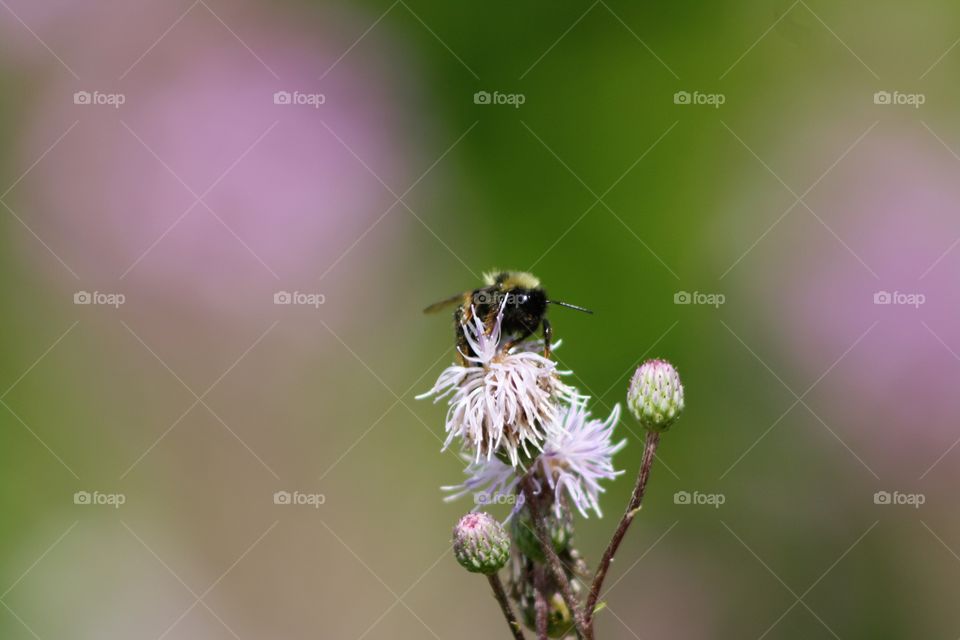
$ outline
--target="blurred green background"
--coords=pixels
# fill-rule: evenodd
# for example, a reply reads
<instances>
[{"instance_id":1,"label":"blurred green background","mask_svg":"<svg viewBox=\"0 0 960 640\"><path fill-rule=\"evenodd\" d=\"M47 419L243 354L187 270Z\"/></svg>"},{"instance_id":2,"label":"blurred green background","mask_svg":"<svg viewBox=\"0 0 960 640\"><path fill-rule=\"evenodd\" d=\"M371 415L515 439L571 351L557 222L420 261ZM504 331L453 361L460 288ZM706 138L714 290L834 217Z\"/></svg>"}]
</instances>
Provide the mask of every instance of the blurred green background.
<instances>
[{"instance_id":1,"label":"blurred green background","mask_svg":"<svg viewBox=\"0 0 960 640\"><path fill-rule=\"evenodd\" d=\"M957 324L959 126L956 120L960 11L953 3L693 2L651 7L610 0L580 3L298 2L99 2L1 1L0 188L3 226L0 397L4 461L0 629L3 638L491 638L506 631L485 582L460 570L449 553L450 528L472 503L443 504L439 486L460 482L463 467L454 452L441 453L443 407L413 400L454 357L450 320L420 315L424 305L475 285L489 268L532 269L552 295L596 310L592 317L556 308L551 314L562 362L602 416L624 399L628 378L640 360L658 356L677 364L687 391L687 413L664 438L644 508L613 567L599 638L953 638L960 635L960 615L948 600L960 571L960 524L955 511L960 333ZM614 462L627 472L607 489L603 519L578 522L579 548L593 565L630 493L642 450L638 425L628 416L617 429L630 443ZM277 491L323 496L319 506L276 504ZM321 305L274 303L278 291L323 296ZM119 306L74 301L80 292L124 295ZM689 496L722 496L722 506L683 503ZM123 105L97 104L96 94L125 96ZM296 94L323 96L323 105L296 104ZM79 492L124 504L84 504ZM294 94L293 105L270 99L277 91Z\"/></svg>"}]
</instances>

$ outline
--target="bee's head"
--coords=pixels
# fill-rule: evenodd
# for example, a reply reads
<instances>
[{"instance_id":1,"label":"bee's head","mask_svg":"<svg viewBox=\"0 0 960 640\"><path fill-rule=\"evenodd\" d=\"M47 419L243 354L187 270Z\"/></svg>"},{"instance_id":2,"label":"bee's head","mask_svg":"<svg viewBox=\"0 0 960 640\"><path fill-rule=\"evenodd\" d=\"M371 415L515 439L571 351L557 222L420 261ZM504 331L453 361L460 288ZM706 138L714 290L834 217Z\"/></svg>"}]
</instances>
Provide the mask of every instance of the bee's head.
<instances>
[{"instance_id":1,"label":"bee's head","mask_svg":"<svg viewBox=\"0 0 960 640\"><path fill-rule=\"evenodd\" d=\"M512 314L521 315L531 319L542 318L546 311L547 301L546 293L541 288L527 288L517 287L508 291L505 307L505 314Z\"/></svg>"},{"instance_id":2,"label":"bee's head","mask_svg":"<svg viewBox=\"0 0 960 640\"><path fill-rule=\"evenodd\" d=\"M526 304L533 310L543 312L546 310L546 306L548 302L546 293L543 289L537 288L526 290Z\"/></svg>"}]
</instances>

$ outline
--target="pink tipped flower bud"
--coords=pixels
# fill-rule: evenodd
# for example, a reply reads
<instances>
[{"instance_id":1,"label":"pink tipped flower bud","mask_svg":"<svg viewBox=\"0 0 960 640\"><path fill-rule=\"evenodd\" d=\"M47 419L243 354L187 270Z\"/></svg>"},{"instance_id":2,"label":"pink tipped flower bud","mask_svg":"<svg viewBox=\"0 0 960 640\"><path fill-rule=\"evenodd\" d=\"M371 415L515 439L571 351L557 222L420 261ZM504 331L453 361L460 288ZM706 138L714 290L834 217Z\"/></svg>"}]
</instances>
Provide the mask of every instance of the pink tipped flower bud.
<instances>
[{"instance_id":1,"label":"pink tipped flower bud","mask_svg":"<svg viewBox=\"0 0 960 640\"><path fill-rule=\"evenodd\" d=\"M684 407L684 392L677 370L667 361L656 359L644 362L636 371L631 381L627 395L627 404L633 414L645 428L657 431L666 431L679 417Z\"/></svg>"},{"instance_id":2,"label":"pink tipped flower bud","mask_svg":"<svg viewBox=\"0 0 960 640\"><path fill-rule=\"evenodd\" d=\"M470 513L462 517L453 530L453 547L456 558L460 565L471 572L492 575L501 569L508 561L510 554L510 540L502 525L489 514L482 513Z\"/></svg>"}]
</instances>

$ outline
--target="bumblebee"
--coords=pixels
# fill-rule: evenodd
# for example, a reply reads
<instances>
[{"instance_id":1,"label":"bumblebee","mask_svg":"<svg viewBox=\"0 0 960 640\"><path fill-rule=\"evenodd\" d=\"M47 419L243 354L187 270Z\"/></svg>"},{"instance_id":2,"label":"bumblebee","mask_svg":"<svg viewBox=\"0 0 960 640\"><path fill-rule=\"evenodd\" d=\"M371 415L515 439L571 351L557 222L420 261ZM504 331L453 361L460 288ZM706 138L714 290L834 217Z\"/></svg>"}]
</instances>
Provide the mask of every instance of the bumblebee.
<instances>
[{"instance_id":1,"label":"bumblebee","mask_svg":"<svg viewBox=\"0 0 960 640\"><path fill-rule=\"evenodd\" d=\"M588 313L593 311L571 304L549 299L538 278L527 272L504 271L484 274L484 286L455 295L424 308L424 313L432 314L457 304L454 316L456 343L461 359L475 355L466 338L463 325L473 320L475 313L482 321L487 332L492 331L499 309L503 309L501 332L509 338L502 348L507 351L532 335L542 326L544 343L544 356L550 357L551 350L552 328L546 317L548 303Z\"/></svg>"}]
</instances>

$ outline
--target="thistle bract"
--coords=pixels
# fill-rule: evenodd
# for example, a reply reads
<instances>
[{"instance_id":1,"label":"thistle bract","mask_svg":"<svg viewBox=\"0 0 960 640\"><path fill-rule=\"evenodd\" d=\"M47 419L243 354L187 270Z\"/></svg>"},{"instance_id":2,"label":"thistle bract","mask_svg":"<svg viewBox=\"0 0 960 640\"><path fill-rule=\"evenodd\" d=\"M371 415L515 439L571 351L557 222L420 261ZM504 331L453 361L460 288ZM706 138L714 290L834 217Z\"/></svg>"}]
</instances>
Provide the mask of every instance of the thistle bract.
<instances>
[{"instance_id":1,"label":"thistle bract","mask_svg":"<svg viewBox=\"0 0 960 640\"><path fill-rule=\"evenodd\" d=\"M677 371L668 361L655 359L643 363L634 374L629 387L627 397L627 404L632 413L645 428L656 431L665 431L678 419L684 408L684 391Z\"/></svg>"}]
</instances>

